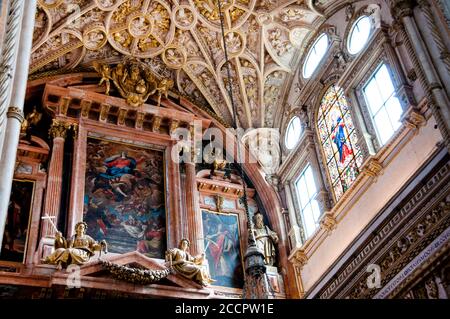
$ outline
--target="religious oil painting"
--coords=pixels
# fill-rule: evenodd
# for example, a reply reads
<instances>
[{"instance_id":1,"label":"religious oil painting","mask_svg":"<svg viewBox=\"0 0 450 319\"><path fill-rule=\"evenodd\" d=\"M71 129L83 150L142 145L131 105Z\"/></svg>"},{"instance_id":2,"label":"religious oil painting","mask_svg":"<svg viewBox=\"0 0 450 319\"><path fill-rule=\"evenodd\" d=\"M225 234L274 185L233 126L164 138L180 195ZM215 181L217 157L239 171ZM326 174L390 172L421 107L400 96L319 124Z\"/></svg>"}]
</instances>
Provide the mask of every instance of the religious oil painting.
<instances>
[{"instance_id":1,"label":"religious oil painting","mask_svg":"<svg viewBox=\"0 0 450 319\"><path fill-rule=\"evenodd\" d=\"M211 276L215 281L212 285L234 288L243 288L243 268L240 248L238 218L237 214L221 214L203 210L202 213L204 236L205 253L208 260L209 268Z\"/></svg>"},{"instance_id":2,"label":"religious oil painting","mask_svg":"<svg viewBox=\"0 0 450 319\"><path fill-rule=\"evenodd\" d=\"M0 260L16 262L23 262L26 247L32 201L33 200L34 182L25 180L13 180L10 198L7 212L7 216L1 251Z\"/></svg>"},{"instance_id":3,"label":"religious oil painting","mask_svg":"<svg viewBox=\"0 0 450 319\"><path fill-rule=\"evenodd\" d=\"M108 250L113 253L124 253L132 251L137 251L153 258L163 258L166 247L166 218L164 188L164 155L162 151L126 144L94 138L88 138L87 145L84 210L84 220L88 225L87 233L97 241L106 240L108 244Z\"/></svg>"}]
</instances>

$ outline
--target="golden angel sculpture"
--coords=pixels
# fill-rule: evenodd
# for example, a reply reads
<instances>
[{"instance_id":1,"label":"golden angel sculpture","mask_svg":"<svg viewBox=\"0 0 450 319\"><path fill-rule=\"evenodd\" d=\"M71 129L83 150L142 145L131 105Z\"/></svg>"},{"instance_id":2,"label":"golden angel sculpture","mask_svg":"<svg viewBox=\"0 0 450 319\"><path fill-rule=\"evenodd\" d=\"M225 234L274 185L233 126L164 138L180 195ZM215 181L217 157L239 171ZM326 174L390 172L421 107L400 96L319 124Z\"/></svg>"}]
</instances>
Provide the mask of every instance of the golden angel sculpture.
<instances>
[{"instance_id":1,"label":"golden angel sculpture","mask_svg":"<svg viewBox=\"0 0 450 319\"><path fill-rule=\"evenodd\" d=\"M55 251L44 259L41 261L44 263L57 265L57 269L62 269L63 265L65 267L72 264L80 265L86 263L95 253L95 251L102 251L107 252L107 245L105 241L97 242L88 235L85 234L88 225L84 222L78 222L75 226L75 230L76 234L72 236L68 241L62 235L60 231L55 234Z\"/></svg>"},{"instance_id":2,"label":"golden angel sculpture","mask_svg":"<svg viewBox=\"0 0 450 319\"><path fill-rule=\"evenodd\" d=\"M21 125L20 136L22 138L26 137L29 138L30 134L30 129L35 126L41 121L42 117L42 113L38 112L36 108L36 106L34 106L33 111L27 115Z\"/></svg>"},{"instance_id":3,"label":"golden angel sculpture","mask_svg":"<svg viewBox=\"0 0 450 319\"><path fill-rule=\"evenodd\" d=\"M106 84L105 94L109 95L111 86L110 82L112 82L122 97L125 98L128 104L133 107L138 107L145 103L150 96L157 94L158 96L158 108L160 105L162 96L168 97L168 93L175 83L170 79L165 79L159 80L154 76L149 68L145 65L136 61L129 60L123 63L120 63L113 67L103 63L93 62L93 67L102 77L98 85Z\"/></svg>"},{"instance_id":4,"label":"golden angel sculpture","mask_svg":"<svg viewBox=\"0 0 450 319\"><path fill-rule=\"evenodd\" d=\"M187 251L190 245L190 241L187 239L182 239L179 244L179 248L173 248L166 251L166 261L168 261L170 266L178 273L184 277L192 280L204 286L209 286L214 280L210 276L209 272L204 264L205 257L204 253L196 257L191 256Z\"/></svg>"}]
</instances>

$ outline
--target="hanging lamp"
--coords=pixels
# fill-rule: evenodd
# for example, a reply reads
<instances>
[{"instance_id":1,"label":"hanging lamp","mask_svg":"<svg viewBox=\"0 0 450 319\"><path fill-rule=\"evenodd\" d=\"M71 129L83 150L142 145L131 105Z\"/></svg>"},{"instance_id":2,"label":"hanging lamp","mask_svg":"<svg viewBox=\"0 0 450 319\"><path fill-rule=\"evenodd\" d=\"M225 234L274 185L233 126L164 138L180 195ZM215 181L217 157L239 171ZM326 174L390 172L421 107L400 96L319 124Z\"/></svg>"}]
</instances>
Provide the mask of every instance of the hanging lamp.
<instances>
[{"instance_id":1,"label":"hanging lamp","mask_svg":"<svg viewBox=\"0 0 450 319\"><path fill-rule=\"evenodd\" d=\"M238 143L237 152L237 163L240 177L242 181L243 189L243 195L242 199L247 219L247 227L249 231L249 240L247 250L244 256L246 277L245 275L244 292L243 297L247 299L264 299L268 298L270 293L268 287L268 282L266 276L266 267L264 263L264 253L257 248L254 233L254 224L249 211L247 195L247 191L241 159L240 148L240 142L237 129L237 108L233 98L232 81L226 41L225 35L223 14L221 0L216 0L220 18L221 30L225 59L226 68L228 81L227 90L232 107L233 115L233 127L236 133L236 139Z\"/></svg>"}]
</instances>

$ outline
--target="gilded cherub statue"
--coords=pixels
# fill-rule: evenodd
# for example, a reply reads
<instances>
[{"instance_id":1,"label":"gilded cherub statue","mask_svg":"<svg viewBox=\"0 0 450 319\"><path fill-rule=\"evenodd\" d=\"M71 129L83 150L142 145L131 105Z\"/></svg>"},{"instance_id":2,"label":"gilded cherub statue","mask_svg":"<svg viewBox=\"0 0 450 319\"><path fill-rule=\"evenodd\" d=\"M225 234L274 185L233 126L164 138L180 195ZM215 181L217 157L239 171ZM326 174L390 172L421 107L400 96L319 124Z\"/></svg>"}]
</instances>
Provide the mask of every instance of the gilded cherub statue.
<instances>
[{"instance_id":1,"label":"gilded cherub statue","mask_svg":"<svg viewBox=\"0 0 450 319\"><path fill-rule=\"evenodd\" d=\"M65 267L72 264L80 265L86 263L94 255L95 251L103 251L107 254L107 244L104 240L99 243L89 236L85 234L88 225L84 222L78 222L75 226L75 230L76 234L72 236L69 240L66 240L58 230L55 235L55 242L54 246L55 250L53 253L42 260L43 263L52 264L56 264L58 269L62 269L63 265Z\"/></svg>"},{"instance_id":2,"label":"gilded cherub statue","mask_svg":"<svg viewBox=\"0 0 450 319\"><path fill-rule=\"evenodd\" d=\"M105 82L106 87L105 92L106 95L109 95L110 90L110 86L111 72L109 65L105 64L101 64L95 61L93 63L94 67L102 77L99 83L97 84L100 86Z\"/></svg>"},{"instance_id":3,"label":"gilded cherub statue","mask_svg":"<svg viewBox=\"0 0 450 319\"><path fill-rule=\"evenodd\" d=\"M27 115L21 125L20 138L29 137L30 133L30 129L34 126L35 126L40 122L42 118L42 113L37 112L36 106L34 106L33 111Z\"/></svg>"},{"instance_id":4,"label":"gilded cherub statue","mask_svg":"<svg viewBox=\"0 0 450 319\"><path fill-rule=\"evenodd\" d=\"M214 280L210 276L209 272L204 264L205 255L204 253L198 256L194 257L190 255L187 251L190 245L190 241L184 238L180 241L179 248L173 248L166 251L166 260L173 269L178 273L184 277L192 280L204 286L210 285Z\"/></svg>"},{"instance_id":5,"label":"gilded cherub statue","mask_svg":"<svg viewBox=\"0 0 450 319\"><path fill-rule=\"evenodd\" d=\"M158 93L158 102L157 106L159 107L161 102L161 98L163 94L167 100L169 91L173 86L174 84L173 80L169 79L163 79L158 85L156 89L156 90Z\"/></svg>"},{"instance_id":6,"label":"gilded cherub statue","mask_svg":"<svg viewBox=\"0 0 450 319\"><path fill-rule=\"evenodd\" d=\"M228 180L226 179L231 180L231 170L230 163L229 163L225 160L223 160L215 159L212 165L210 172L210 178L211 178L217 174L215 172L218 170L224 170L224 172L223 179Z\"/></svg>"},{"instance_id":7,"label":"gilded cherub statue","mask_svg":"<svg viewBox=\"0 0 450 319\"><path fill-rule=\"evenodd\" d=\"M164 94L167 99L168 93L175 83L170 79L166 79L158 80L152 73L149 67L142 63L140 63L136 60L128 60L123 63L119 63L115 67L111 67L105 64L97 62L93 62L93 67L102 77L99 83L101 86L105 81L106 85L105 94L109 95L110 87L110 82L111 80L121 96L126 99L127 103L135 108L145 103L148 98L153 95L158 94L158 106L160 105L161 97Z\"/></svg>"}]
</instances>

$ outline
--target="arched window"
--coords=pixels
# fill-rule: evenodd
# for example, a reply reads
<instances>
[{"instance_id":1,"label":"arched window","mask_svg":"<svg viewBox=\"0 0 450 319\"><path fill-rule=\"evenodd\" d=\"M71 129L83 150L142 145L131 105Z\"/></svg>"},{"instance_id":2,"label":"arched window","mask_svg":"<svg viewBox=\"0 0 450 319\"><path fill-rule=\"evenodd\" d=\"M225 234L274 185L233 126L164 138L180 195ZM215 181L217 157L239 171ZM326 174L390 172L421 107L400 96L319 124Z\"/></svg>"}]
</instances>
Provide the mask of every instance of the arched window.
<instances>
[{"instance_id":1,"label":"arched window","mask_svg":"<svg viewBox=\"0 0 450 319\"><path fill-rule=\"evenodd\" d=\"M401 118L403 111L399 100L396 95L394 84L385 63L382 63L371 77L368 82L363 88L364 96L377 132L378 137L382 145L384 145L401 125Z\"/></svg>"},{"instance_id":2,"label":"arched window","mask_svg":"<svg viewBox=\"0 0 450 319\"><path fill-rule=\"evenodd\" d=\"M306 238L309 238L316 230L319 226L320 219L321 213L316 197L318 191L314 180L313 171L309 163L297 179L295 183L295 187L297 194L298 202L300 209L303 224Z\"/></svg>"},{"instance_id":3,"label":"arched window","mask_svg":"<svg viewBox=\"0 0 450 319\"><path fill-rule=\"evenodd\" d=\"M328 36L326 33L322 33L317 39L311 48L305 60L303 68L303 76L305 79L310 78L318 66L327 51L328 47Z\"/></svg>"},{"instance_id":4,"label":"arched window","mask_svg":"<svg viewBox=\"0 0 450 319\"><path fill-rule=\"evenodd\" d=\"M302 129L299 117L295 116L290 120L290 121L287 127L287 128L285 136L285 144L286 148L290 150L294 148L297 144L300 138L301 133Z\"/></svg>"},{"instance_id":5,"label":"arched window","mask_svg":"<svg viewBox=\"0 0 450 319\"><path fill-rule=\"evenodd\" d=\"M362 163L363 157L357 141L358 140L347 100L344 95L342 89L332 84L323 97L318 112L318 132L327 166L330 179L336 200L339 200L342 195L352 184L359 173L359 168Z\"/></svg>"},{"instance_id":6,"label":"arched window","mask_svg":"<svg viewBox=\"0 0 450 319\"><path fill-rule=\"evenodd\" d=\"M348 39L348 50L350 54L356 54L360 52L364 48L368 41L370 37L372 29L372 25L371 20L369 16L362 16L354 23L350 32Z\"/></svg>"}]
</instances>

